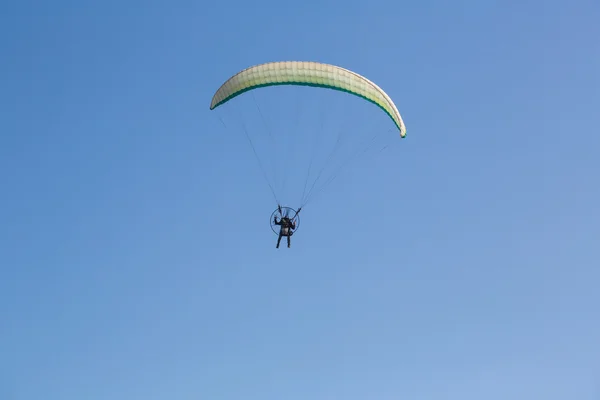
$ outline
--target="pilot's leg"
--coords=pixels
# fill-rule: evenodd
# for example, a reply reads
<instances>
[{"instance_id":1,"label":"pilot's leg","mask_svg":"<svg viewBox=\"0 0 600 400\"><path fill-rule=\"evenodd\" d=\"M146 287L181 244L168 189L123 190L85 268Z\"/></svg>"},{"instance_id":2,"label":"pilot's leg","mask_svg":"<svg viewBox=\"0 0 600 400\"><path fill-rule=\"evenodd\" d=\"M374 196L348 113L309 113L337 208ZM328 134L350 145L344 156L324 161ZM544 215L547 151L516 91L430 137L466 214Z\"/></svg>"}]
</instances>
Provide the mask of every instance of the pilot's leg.
<instances>
[{"instance_id":1,"label":"pilot's leg","mask_svg":"<svg viewBox=\"0 0 600 400\"><path fill-rule=\"evenodd\" d=\"M277 242L276 248L279 248L280 243L282 236L283 235L279 234Z\"/></svg>"}]
</instances>

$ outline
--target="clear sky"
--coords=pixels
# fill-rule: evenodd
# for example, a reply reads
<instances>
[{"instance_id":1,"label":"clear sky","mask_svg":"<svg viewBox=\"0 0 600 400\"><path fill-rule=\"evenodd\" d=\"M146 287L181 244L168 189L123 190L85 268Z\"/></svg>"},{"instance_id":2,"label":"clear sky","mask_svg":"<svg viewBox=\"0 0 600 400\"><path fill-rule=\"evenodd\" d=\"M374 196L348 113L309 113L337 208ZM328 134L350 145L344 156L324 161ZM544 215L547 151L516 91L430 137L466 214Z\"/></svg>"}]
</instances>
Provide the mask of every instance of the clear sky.
<instances>
[{"instance_id":1,"label":"clear sky","mask_svg":"<svg viewBox=\"0 0 600 400\"><path fill-rule=\"evenodd\" d=\"M460 0L255 2L241 1L22 1L4 2L0 8L0 272L0 399L15 400L242 400L415 400L600 399L600 135L600 7L597 1ZM371 78L395 99L409 131L404 141L389 132L390 147L352 168L305 210L291 249L277 248L267 220L275 204L242 131L226 130L209 103L214 92L231 74L256 63L286 59L321 61L341 65ZM369 103L352 105L377 114ZM293 157L310 158L301 149ZM301 123L284 120L291 129ZM336 112L337 119L354 112Z\"/></svg>"}]
</instances>

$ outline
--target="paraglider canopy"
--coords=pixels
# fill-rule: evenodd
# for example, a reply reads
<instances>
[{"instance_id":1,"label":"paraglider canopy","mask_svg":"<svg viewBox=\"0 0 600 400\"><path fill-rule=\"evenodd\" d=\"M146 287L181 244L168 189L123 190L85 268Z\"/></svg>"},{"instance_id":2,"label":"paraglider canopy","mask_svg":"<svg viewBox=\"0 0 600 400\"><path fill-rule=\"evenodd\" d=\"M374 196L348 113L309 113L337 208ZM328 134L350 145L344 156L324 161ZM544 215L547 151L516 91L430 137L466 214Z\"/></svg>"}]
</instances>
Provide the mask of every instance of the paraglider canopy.
<instances>
[{"instance_id":1,"label":"paraglider canopy","mask_svg":"<svg viewBox=\"0 0 600 400\"><path fill-rule=\"evenodd\" d=\"M248 91L262 87L280 85L294 85L313 86L332 89L347 92L365 99L375 104L388 114L399 130L402 138L406 136L406 129L401 116L396 106L388 95L378 86L366 78L356 73L338 66L316 62L298 61L285 61L261 64L246 69L229 78L217 91L213 96L210 107L211 110Z\"/></svg>"}]
</instances>

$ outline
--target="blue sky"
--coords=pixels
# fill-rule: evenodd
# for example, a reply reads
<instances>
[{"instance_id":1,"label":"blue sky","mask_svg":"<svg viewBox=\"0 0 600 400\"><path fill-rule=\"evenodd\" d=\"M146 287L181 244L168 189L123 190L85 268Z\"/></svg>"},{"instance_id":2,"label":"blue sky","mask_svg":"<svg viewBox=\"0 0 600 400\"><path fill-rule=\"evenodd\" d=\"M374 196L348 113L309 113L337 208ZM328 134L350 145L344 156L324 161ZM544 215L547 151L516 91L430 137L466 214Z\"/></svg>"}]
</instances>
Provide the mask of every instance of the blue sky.
<instances>
[{"instance_id":1,"label":"blue sky","mask_svg":"<svg viewBox=\"0 0 600 400\"><path fill-rule=\"evenodd\" d=\"M0 398L23 400L172 399L351 400L386 399L597 399L600 394L600 276L599 151L600 67L600 7L594 1L507 1L331 2L240 2L139 1L71 2L5 2L0 9L0 38L2 82L0 116ZM316 60L345 66L373 79L395 99L407 125L408 137L358 164L303 212L302 225L290 248L277 249L267 221L275 203L241 131L225 129L209 105L213 92L232 74L255 63L285 59ZM355 112L335 112L338 124ZM306 160L309 153L298 150L293 155ZM274 121L303 129L277 117ZM365 104L366 115L378 114Z\"/></svg>"}]
</instances>

